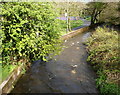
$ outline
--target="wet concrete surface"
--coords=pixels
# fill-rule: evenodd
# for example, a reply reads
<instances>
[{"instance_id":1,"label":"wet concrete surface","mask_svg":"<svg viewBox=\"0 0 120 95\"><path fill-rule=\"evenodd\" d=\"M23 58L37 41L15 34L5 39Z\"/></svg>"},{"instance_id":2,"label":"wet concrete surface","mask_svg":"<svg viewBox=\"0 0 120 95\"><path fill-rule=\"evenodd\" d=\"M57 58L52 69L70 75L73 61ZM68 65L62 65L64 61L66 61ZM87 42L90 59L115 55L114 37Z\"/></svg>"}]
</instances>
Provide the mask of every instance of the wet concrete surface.
<instances>
[{"instance_id":1,"label":"wet concrete surface","mask_svg":"<svg viewBox=\"0 0 120 95\"><path fill-rule=\"evenodd\" d=\"M62 44L66 46L63 50L60 55L55 56L53 59L46 63L42 62L39 60L34 62L31 67L19 80L16 84L14 88L11 93L85 93L93 95L93 93L98 93L98 90L96 89L95 80L96 76L94 72L91 67L86 61L88 55L85 48L85 44L84 46L83 43L90 35L90 32L86 32L78 35L65 41L65 42Z\"/></svg>"}]
</instances>

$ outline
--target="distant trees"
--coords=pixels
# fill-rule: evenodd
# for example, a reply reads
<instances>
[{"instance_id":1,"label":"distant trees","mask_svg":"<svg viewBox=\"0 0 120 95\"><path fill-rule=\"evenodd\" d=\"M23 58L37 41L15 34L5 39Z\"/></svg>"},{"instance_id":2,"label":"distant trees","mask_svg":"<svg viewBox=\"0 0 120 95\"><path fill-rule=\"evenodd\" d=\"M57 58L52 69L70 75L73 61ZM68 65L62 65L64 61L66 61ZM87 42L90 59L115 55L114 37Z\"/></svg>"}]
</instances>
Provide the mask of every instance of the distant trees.
<instances>
[{"instance_id":1,"label":"distant trees","mask_svg":"<svg viewBox=\"0 0 120 95\"><path fill-rule=\"evenodd\" d=\"M82 11L86 6L86 4L81 2L58 2L54 4L56 7L57 8L60 10L58 11L61 16L63 16L65 14L66 10L67 10L67 11L70 17L71 16L81 16L82 15Z\"/></svg>"},{"instance_id":2,"label":"distant trees","mask_svg":"<svg viewBox=\"0 0 120 95\"><path fill-rule=\"evenodd\" d=\"M70 17L75 16L73 17L77 17L77 19L82 16L82 10L85 8L86 4L81 2L55 2L53 3L56 8L56 12L59 13L59 16L65 17L65 13L67 13L66 18L67 18L66 22L67 21L66 25L67 27L67 31L71 31L71 26Z\"/></svg>"},{"instance_id":3,"label":"distant trees","mask_svg":"<svg viewBox=\"0 0 120 95\"><path fill-rule=\"evenodd\" d=\"M102 2L103 1L101 0L101 2L97 2L99 0L93 0L94 2L85 3L77 2L58 2L55 4L56 8L60 9L58 11L60 15L60 16L64 16L64 15L67 9L68 16L77 16L82 17L87 16L91 16L91 25L96 24L94 23L104 22L108 22L114 24L120 24L120 16L119 18L120 13L119 15L120 9L120 2Z\"/></svg>"},{"instance_id":4,"label":"distant trees","mask_svg":"<svg viewBox=\"0 0 120 95\"><path fill-rule=\"evenodd\" d=\"M120 13L120 2L111 2L107 3L107 6L106 7L101 14L99 19L101 23L102 22L108 22L112 24L117 24L115 25L120 24L120 15L119 17Z\"/></svg>"},{"instance_id":5,"label":"distant trees","mask_svg":"<svg viewBox=\"0 0 120 95\"><path fill-rule=\"evenodd\" d=\"M91 25L96 24L94 23L104 22L108 22L114 24L120 24L119 20L120 21L119 13L120 11L120 2L89 2L91 3L87 3L87 9L86 7L87 12L86 10L85 15L90 15L91 17Z\"/></svg>"},{"instance_id":6,"label":"distant trees","mask_svg":"<svg viewBox=\"0 0 120 95\"><path fill-rule=\"evenodd\" d=\"M101 13L106 7L107 3L99 2L91 2L87 4L88 8L87 9L87 14L91 16L91 25L95 24L95 23L99 22L99 19L98 19Z\"/></svg>"}]
</instances>

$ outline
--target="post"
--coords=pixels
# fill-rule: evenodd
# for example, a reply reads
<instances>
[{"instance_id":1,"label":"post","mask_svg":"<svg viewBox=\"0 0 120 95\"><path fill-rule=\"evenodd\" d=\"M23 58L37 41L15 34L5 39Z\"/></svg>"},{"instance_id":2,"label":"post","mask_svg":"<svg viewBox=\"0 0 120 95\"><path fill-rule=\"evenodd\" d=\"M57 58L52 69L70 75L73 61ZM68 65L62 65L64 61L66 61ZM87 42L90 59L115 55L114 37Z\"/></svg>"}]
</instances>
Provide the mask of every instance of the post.
<instances>
[{"instance_id":1,"label":"post","mask_svg":"<svg viewBox=\"0 0 120 95\"><path fill-rule=\"evenodd\" d=\"M66 33L69 31L69 23L68 18L69 20L68 14L69 2L69 0L67 0L67 5L66 14L65 12L67 26Z\"/></svg>"},{"instance_id":2,"label":"post","mask_svg":"<svg viewBox=\"0 0 120 95\"><path fill-rule=\"evenodd\" d=\"M66 20L67 27L66 32L67 34L68 31L68 11L67 9L65 14Z\"/></svg>"}]
</instances>

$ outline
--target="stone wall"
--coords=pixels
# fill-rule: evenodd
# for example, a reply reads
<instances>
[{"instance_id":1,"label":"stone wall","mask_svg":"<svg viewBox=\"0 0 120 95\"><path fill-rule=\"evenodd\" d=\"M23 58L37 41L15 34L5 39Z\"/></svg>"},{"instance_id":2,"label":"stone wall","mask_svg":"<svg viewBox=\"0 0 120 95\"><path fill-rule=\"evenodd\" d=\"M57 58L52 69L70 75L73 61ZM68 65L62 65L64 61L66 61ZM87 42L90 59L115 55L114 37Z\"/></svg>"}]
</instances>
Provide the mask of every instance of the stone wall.
<instances>
[{"instance_id":1,"label":"stone wall","mask_svg":"<svg viewBox=\"0 0 120 95\"><path fill-rule=\"evenodd\" d=\"M81 34L79 33L85 32L89 30L89 26L86 27L82 28L81 28L77 30L70 32L62 36L61 39L64 40L68 39L75 36L76 35Z\"/></svg>"}]
</instances>

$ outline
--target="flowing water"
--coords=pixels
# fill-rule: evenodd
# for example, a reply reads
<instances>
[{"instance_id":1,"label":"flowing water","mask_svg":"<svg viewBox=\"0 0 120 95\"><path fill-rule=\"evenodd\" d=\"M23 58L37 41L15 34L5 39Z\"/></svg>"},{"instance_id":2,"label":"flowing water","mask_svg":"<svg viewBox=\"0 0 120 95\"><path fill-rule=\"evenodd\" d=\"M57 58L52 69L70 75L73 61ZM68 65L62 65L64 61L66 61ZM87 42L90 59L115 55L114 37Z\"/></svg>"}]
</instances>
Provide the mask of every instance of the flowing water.
<instances>
[{"instance_id":1,"label":"flowing water","mask_svg":"<svg viewBox=\"0 0 120 95\"><path fill-rule=\"evenodd\" d=\"M16 84L14 89L13 89L11 93L55 93L53 92L62 93L87 93L93 95L93 93L98 93L98 90L96 89L95 80L96 76L90 65L86 62L88 54L87 53L85 48L86 46L82 43L89 37L91 33L90 32L86 32L78 35L65 41L65 42L62 44L66 46L66 48L63 48L63 50L60 55L55 56L53 59L46 63L43 62L39 60L34 62L31 67L19 80Z\"/></svg>"}]
</instances>

